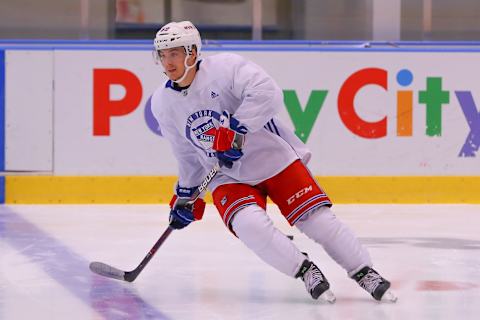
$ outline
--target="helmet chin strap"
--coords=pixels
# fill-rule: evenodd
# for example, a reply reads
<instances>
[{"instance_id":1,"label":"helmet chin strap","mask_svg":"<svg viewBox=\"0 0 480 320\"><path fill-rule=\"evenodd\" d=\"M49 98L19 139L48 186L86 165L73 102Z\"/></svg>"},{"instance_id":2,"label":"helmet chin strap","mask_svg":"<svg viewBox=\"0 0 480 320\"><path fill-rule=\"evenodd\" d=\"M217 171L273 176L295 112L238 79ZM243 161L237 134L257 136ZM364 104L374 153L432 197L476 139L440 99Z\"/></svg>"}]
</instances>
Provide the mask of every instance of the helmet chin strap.
<instances>
[{"instance_id":1,"label":"helmet chin strap","mask_svg":"<svg viewBox=\"0 0 480 320\"><path fill-rule=\"evenodd\" d=\"M191 69L196 66L198 58L198 57L196 58L194 63L190 66L187 65L187 60L190 56L191 55L187 55L185 58L184 62L185 70L182 76L178 79L172 81L178 84L184 80L188 73L190 69Z\"/></svg>"}]
</instances>

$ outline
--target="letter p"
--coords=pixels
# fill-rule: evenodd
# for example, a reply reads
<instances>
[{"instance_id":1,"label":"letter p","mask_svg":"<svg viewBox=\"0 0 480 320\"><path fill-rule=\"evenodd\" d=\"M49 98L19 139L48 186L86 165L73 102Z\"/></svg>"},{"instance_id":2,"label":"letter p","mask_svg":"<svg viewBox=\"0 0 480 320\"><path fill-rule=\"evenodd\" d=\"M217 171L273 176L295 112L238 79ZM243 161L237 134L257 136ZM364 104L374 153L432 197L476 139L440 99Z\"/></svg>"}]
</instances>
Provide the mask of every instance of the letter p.
<instances>
[{"instance_id":1,"label":"letter p","mask_svg":"<svg viewBox=\"0 0 480 320\"><path fill-rule=\"evenodd\" d=\"M93 136L106 136L110 135L110 117L115 116L120 116L128 114L135 110L140 103L142 96L142 86L140 81L137 76L128 70L122 69L93 69ZM125 89L125 96L119 100L110 100L110 85L122 85Z\"/></svg>"}]
</instances>

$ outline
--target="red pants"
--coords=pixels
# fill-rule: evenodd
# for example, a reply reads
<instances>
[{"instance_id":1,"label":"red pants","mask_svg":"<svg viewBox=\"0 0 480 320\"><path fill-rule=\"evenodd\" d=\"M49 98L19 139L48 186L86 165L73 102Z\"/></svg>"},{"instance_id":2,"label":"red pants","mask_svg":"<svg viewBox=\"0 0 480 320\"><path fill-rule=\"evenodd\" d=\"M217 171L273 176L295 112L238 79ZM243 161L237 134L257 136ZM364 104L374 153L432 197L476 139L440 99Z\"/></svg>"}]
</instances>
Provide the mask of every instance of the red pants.
<instances>
[{"instance_id":1,"label":"red pants","mask_svg":"<svg viewBox=\"0 0 480 320\"><path fill-rule=\"evenodd\" d=\"M213 194L213 200L226 226L230 229L230 224L233 217L237 211L249 205L256 204L265 209L267 195L279 207L282 214L287 220L290 225L294 225L306 212L324 205L331 206L332 204L329 198L317 183L303 163L298 159L277 175L262 182L254 186L239 183L222 185L216 188Z\"/></svg>"}]
</instances>

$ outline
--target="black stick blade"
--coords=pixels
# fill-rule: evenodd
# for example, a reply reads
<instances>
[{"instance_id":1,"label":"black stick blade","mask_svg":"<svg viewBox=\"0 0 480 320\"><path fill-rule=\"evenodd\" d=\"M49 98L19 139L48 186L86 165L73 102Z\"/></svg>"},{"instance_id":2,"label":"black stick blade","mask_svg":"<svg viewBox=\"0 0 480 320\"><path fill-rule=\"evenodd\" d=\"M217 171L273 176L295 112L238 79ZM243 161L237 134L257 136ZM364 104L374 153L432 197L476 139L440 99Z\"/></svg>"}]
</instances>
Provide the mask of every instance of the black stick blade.
<instances>
[{"instance_id":1,"label":"black stick blade","mask_svg":"<svg viewBox=\"0 0 480 320\"><path fill-rule=\"evenodd\" d=\"M91 262L89 266L90 270L95 273L102 276L125 281L125 272L101 262Z\"/></svg>"}]
</instances>

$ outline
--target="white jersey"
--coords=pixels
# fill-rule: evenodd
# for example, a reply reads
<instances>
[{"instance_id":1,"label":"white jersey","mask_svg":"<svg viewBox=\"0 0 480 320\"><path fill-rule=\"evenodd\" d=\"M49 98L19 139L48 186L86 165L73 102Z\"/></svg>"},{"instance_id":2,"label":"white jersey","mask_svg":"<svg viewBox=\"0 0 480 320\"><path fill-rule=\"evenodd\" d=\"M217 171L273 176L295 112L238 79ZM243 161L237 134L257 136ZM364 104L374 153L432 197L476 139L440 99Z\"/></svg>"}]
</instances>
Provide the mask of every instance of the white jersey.
<instances>
[{"instance_id":1,"label":"white jersey","mask_svg":"<svg viewBox=\"0 0 480 320\"><path fill-rule=\"evenodd\" d=\"M220 116L224 110L232 114L248 130L242 150L245 155L234 163L232 169L222 168L209 186L212 191L219 185L230 183L243 183L255 185L277 174L298 158L307 163L311 154L301 140L276 117L283 106L283 95L281 90L271 77L255 64L235 54L223 53L205 58L201 61L194 80L187 89L176 88L170 80L154 92L152 99L152 112L158 122L161 133L170 143L179 165L179 185L183 187L197 187L216 162L215 152L212 148L215 132L219 125Z\"/></svg>"}]
</instances>

